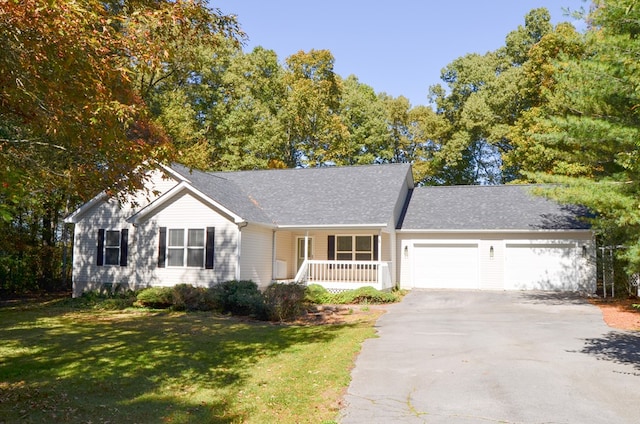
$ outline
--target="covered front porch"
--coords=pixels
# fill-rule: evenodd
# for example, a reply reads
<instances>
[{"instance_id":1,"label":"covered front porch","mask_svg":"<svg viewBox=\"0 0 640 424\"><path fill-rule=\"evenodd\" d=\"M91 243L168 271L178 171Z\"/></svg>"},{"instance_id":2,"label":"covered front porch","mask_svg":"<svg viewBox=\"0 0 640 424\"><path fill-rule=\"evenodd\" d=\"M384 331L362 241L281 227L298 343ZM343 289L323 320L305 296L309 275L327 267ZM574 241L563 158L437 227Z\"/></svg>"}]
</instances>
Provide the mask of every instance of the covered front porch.
<instances>
[{"instance_id":1,"label":"covered front porch","mask_svg":"<svg viewBox=\"0 0 640 424\"><path fill-rule=\"evenodd\" d=\"M381 290L391 289L394 285L394 265L392 259L395 254L395 232L386 232L382 226L377 228L347 227L334 228L277 230L274 234L274 280L285 280L320 285L331 291L342 291L368 286Z\"/></svg>"}]
</instances>

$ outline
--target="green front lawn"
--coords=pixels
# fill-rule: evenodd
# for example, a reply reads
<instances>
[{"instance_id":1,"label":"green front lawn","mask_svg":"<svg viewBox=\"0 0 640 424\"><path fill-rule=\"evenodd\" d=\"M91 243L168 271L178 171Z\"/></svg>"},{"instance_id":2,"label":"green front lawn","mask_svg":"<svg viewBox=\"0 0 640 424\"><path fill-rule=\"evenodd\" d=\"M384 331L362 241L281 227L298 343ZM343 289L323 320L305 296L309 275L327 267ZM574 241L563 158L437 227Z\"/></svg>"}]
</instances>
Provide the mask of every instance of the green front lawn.
<instances>
[{"instance_id":1,"label":"green front lawn","mask_svg":"<svg viewBox=\"0 0 640 424\"><path fill-rule=\"evenodd\" d=\"M76 310L51 301L48 305L0 308L0 423L25 422L140 423L319 423L336 419L340 399L349 382L351 367L363 340L374 335L375 314L370 314L349 324L308 326L261 323L203 313Z\"/></svg>"}]
</instances>

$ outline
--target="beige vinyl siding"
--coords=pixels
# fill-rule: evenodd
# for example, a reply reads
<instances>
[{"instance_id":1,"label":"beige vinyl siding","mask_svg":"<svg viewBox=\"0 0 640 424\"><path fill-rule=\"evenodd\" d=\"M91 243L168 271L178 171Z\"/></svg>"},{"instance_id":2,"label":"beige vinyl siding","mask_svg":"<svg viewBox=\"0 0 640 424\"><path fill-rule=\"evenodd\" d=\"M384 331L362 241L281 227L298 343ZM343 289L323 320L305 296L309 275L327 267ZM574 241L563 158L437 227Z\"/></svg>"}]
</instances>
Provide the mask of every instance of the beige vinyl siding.
<instances>
[{"instance_id":1,"label":"beige vinyl siding","mask_svg":"<svg viewBox=\"0 0 640 424\"><path fill-rule=\"evenodd\" d=\"M272 280L272 244L273 230L252 224L241 229L240 279L253 281L263 288L269 285Z\"/></svg>"},{"instance_id":2,"label":"beige vinyl siding","mask_svg":"<svg viewBox=\"0 0 640 424\"><path fill-rule=\"evenodd\" d=\"M276 231L276 260L287 261L287 278L294 278L297 271L296 267L297 261L297 239L305 237L305 232L299 231ZM328 236L333 235L356 235L360 234L375 235L380 235L378 230L357 230L341 229L339 230L317 230L309 231L309 236L312 240L312 257L309 259L324 260L328 260ZM390 247L391 234L382 232L382 261L391 261L391 245Z\"/></svg>"},{"instance_id":3,"label":"beige vinyl siding","mask_svg":"<svg viewBox=\"0 0 640 424\"><path fill-rule=\"evenodd\" d=\"M276 231L276 251L275 256L276 260L282 261L286 262L287 268L286 275L288 280L294 277L296 272L295 267L296 263L295 260L295 245L290 232L284 231Z\"/></svg>"}]
</instances>

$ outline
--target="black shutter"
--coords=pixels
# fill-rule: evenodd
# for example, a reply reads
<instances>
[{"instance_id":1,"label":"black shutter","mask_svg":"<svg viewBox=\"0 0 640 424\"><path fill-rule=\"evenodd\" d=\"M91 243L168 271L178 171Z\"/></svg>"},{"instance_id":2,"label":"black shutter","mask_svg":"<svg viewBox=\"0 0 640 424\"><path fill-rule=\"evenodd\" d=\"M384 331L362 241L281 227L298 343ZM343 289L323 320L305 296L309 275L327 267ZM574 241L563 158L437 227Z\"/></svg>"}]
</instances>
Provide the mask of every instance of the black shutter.
<instances>
[{"instance_id":1,"label":"black shutter","mask_svg":"<svg viewBox=\"0 0 640 424\"><path fill-rule=\"evenodd\" d=\"M122 229L121 231L120 250L120 266L127 266L128 248L128 229Z\"/></svg>"},{"instance_id":2,"label":"black shutter","mask_svg":"<svg viewBox=\"0 0 640 424\"><path fill-rule=\"evenodd\" d=\"M159 240L158 263L158 267L162 268L165 267L166 249L166 241L167 227L160 227L159 234Z\"/></svg>"},{"instance_id":3,"label":"black shutter","mask_svg":"<svg viewBox=\"0 0 640 424\"><path fill-rule=\"evenodd\" d=\"M378 235L374 235L373 238L373 256L372 260L374 261L378 261Z\"/></svg>"},{"instance_id":4,"label":"black shutter","mask_svg":"<svg viewBox=\"0 0 640 424\"><path fill-rule=\"evenodd\" d=\"M103 266L104 262L104 246L105 230L103 229L99 229L97 235L98 239L97 244L97 263L96 261L97 266Z\"/></svg>"},{"instance_id":5,"label":"black shutter","mask_svg":"<svg viewBox=\"0 0 640 424\"><path fill-rule=\"evenodd\" d=\"M328 260L335 260L335 237L334 235L330 235L329 237L328 235Z\"/></svg>"},{"instance_id":6,"label":"black shutter","mask_svg":"<svg viewBox=\"0 0 640 424\"><path fill-rule=\"evenodd\" d=\"M206 237L205 260L205 269L213 269L214 265L214 251L215 251L214 247L215 227L207 227L206 232Z\"/></svg>"}]
</instances>

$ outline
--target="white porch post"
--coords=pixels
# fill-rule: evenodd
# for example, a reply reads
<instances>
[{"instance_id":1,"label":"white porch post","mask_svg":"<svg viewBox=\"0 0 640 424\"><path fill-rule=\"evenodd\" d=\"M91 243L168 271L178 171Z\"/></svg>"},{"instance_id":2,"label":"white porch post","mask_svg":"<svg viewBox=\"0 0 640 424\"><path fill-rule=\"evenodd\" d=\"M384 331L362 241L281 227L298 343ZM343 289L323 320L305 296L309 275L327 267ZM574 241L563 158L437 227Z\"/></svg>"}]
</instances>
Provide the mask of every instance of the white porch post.
<instances>
[{"instance_id":1,"label":"white porch post","mask_svg":"<svg viewBox=\"0 0 640 424\"><path fill-rule=\"evenodd\" d=\"M375 259L378 261L377 268L377 284L378 282L380 288L384 288L380 285L382 285L382 278L383 272L381 264L382 246L382 231L380 230L378 231L377 244L378 244L377 249L377 256L379 256Z\"/></svg>"},{"instance_id":2,"label":"white porch post","mask_svg":"<svg viewBox=\"0 0 640 424\"><path fill-rule=\"evenodd\" d=\"M309 238L308 229L305 233L304 246L304 260L307 261L308 259L308 244Z\"/></svg>"}]
</instances>

